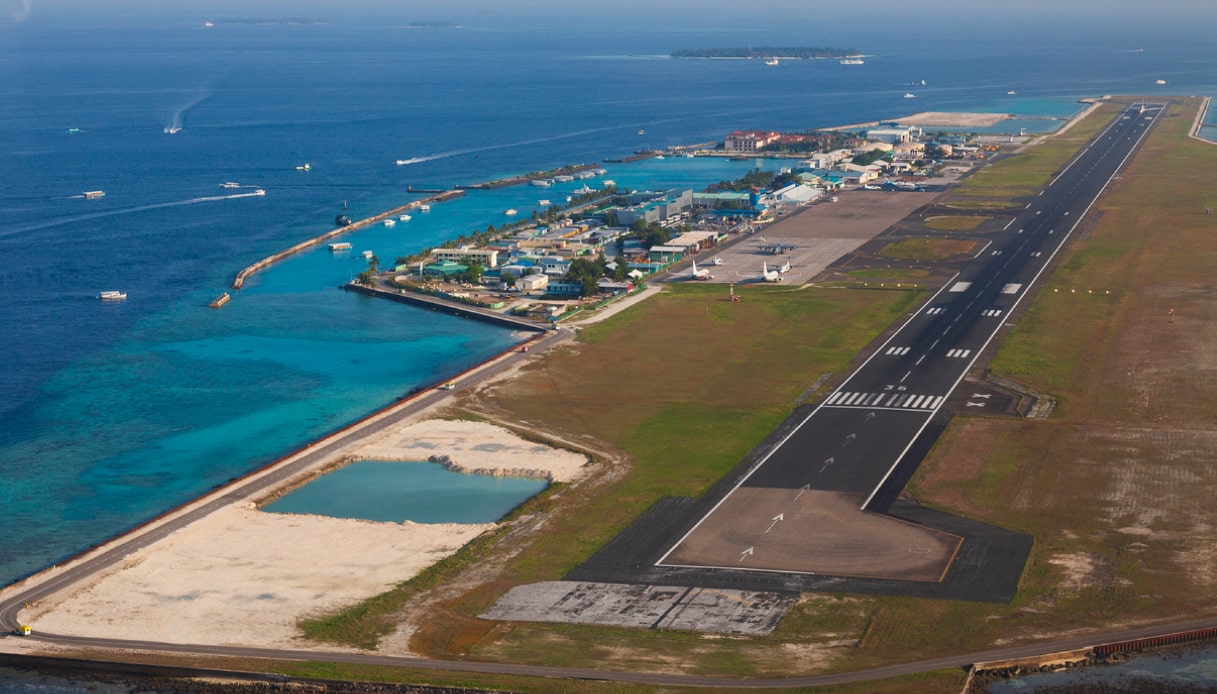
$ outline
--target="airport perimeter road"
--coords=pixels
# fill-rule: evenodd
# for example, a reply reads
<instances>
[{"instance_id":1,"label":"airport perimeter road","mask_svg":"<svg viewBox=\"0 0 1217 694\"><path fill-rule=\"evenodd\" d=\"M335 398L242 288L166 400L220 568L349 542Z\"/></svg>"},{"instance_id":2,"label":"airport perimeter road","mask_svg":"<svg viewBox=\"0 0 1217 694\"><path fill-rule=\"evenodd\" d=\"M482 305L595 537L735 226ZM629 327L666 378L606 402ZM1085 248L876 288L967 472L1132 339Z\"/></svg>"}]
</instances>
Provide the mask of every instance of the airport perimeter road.
<instances>
[{"instance_id":1,"label":"airport perimeter road","mask_svg":"<svg viewBox=\"0 0 1217 694\"><path fill-rule=\"evenodd\" d=\"M173 510L91 551L64 562L61 570L48 570L0 592L0 631L11 632L19 625L18 614L28 604L35 603L71 586L95 577L132 553L148 546L220 508L269 491L300 473L329 459L354 442L413 417L451 397L454 391L429 390L378 412L242 478L238 479L195 501ZM514 348L509 352L455 377L455 392L481 382L509 368L529 356ZM528 343L534 354L557 345L574 334L567 330L546 332Z\"/></svg>"},{"instance_id":2,"label":"airport perimeter road","mask_svg":"<svg viewBox=\"0 0 1217 694\"><path fill-rule=\"evenodd\" d=\"M836 509L846 500L865 511L885 511L875 496L993 337L1164 110L1164 103L1127 108L985 247L784 440L657 562L657 566L760 570L858 575L834 570L833 557L843 560L842 567L860 566L856 557L864 552L856 540L827 543L820 537L831 522L847 528L852 522L838 510L828 515L814 507L831 497ZM931 565L909 564L923 581L932 567L950 564L952 548L946 538L911 537L889 556L923 555ZM985 408L984 395L968 400L965 407ZM886 577L898 578L900 568L893 563Z\"/></svg>"}]
</instances>

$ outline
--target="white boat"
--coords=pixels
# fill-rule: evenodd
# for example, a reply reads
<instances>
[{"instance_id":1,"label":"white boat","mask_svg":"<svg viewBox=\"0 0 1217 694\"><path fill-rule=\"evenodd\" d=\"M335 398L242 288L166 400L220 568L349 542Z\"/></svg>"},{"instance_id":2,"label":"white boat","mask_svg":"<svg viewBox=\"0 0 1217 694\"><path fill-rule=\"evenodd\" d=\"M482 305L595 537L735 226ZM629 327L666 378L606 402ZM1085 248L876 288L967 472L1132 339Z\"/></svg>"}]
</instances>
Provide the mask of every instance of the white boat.
<instances>
[{"instance_id":1,"label":"white boat","mask_svg":"<svg viewBox=\"0 0 1217 694\"><path fill-rule=\"evenodd\" d=\"M548 199L542 199L538 201L538 205L543 207L552 205L552 202Z\"/></svg>"},{"instance_id":2,"label":"white boat","mask_svg":"<svg viewBox=\"0 0 1217 694\"><path fill-rule=\"evenodd\" d=\"M127 298L127 294L123 292L114 290L101 291L97 296L98 299L105 301L124 300Z\"/></svg>"},{"instance_id":3,"label":"white boat","mask_svg":"<svg viewBox=\"0 0 1217 694\"><path fill-rule=\"evenodd\" d=\"M422 204L424 205L420 205L418 209L422 212L429 212L431 208L429 204Z\"/></svg>"},{"instance_id":4,"label":"white boat","mask_svg":"<svg viewBox=\"0 0 1217 694\"><path fill-rule=\"evenodd\" d=\"M412 217L408 214L403 214L399 216L399 220L405 222L411 221Z\"/></svg>"},{"instance_id":5,"label":"white boat","mask_svg":"<svg viewBox=\"0 0 1217 694\"><path fill-rule=\"evenodd\" d=\"M573 192L579 195L583 195L588 194L594 192L594 190L586 185L583 186Z\"/></svg>"},{"instance_id":6,"label":"white boat","mask_svg":"<svg viewBox=\"0 0 1217 694\"><path fill-rule=\"evenodd\" d=\"M606 179L602 181L603 188L604 187L610 187L615 186L615 181L610 179Z\"/></svg>"},{"instance_id":7,"label":"white boat","mask_svg":"<svg viewBox=\"0 0 1217 694\"><path fill-rule=\"evenodd\" d=\"M540 187L550 187L553 182L547 179L533 179L531 182L532 185Z\"/></svg>"},{"instance_id":8,"label":"white boat","mask_svg":"<svg viewBox=\"0 0 1217 694\"><path fill-rule=\"evenodd\" d=\"M776 58L772 58L765 61L765 64L769 66L775 66L779 65L779 60Z\"/></svg>"},{"instance_id":9,"label":"white boat","mask_svg":"<svg viewBox=\"0 0 1217 694\"><path fill-rule=\"evenodd\" d=\"M660 155L656 155L655 159L661 160L665 159L665 156L661 154Z\"/></svg>"},{"instance_id":10,"label":"white boat","mask_svg":"<svg viewBox=\"0 0 1217 694\"><path fill-rule=\"evenodd\" d=\"M637 132L638 135L644 135L645 133L645 129L639 129Z\"/></svg>"},{"instance_id":11,"label":"white boat","mask_svg":"<svg viewBox=\"0 0 1217 694\"><path fill-rule=\"evenodd\" d=\"M295 170L302 171L310 171L312 166L308 163L297 166Z\"/></svg>"},{"instance_id":12,"label":"white boat","mask_svg":"<svg viewBox=\"0 0 1217 694\"><path fill-rule=\"evenodd\" d=\"M506 210L505 211L505 215L509 216L513 216L517 214L519 212L514 208L510 208Z\"/></svg>"},{"instance_id":13,"label":"white boat","mask_svg":"<svg viewBox=\"0 0 1217 694\"><path fill-rule=\"evenodd\" d=\"M362 251L362 255L365 259L370 260L374 257L373 251L369 250Z\"/></svg>"},{"instance_id":14,"label":"white boat","mask_svg":"<svg viewBox=\"0 0 1217 694\"><path fill-rule=\"evenodd\" d=\"M181 127L177 126L171 126L163 128L164 134L175 134L181 131Z\"/></svg>"},{"instance_id":15,"label":"white boat","mask_svg":"<svg viewBox=\"0 0 1217 694\"><path fill-rule=\"evenodd\" d=\"M579 172L574 176L578 179L589 179L594 177L596 175L591 171L585 171L587 170Z\"/></svg>"},{"instance_id":16,"label":"white boat","mask_svg":"<svg viewBox=\"0 0 1217 694\"><path fill-rule=\"evenodd\" d=\"M574 180L572 175L558 175L553 177L553 181L558 182L569 182Z\"/></svg>"},{"instance_id":17,"label":"white boat","mask_svg":"<svg viewBox=\"0 0 1217 694\"><path fill-rule=\"evenodd\" d=\"M607 174L607 170L603 168L599 168L592 171L593 175L603 175Z\"/></svg>"},{"instance_id":18,"label":"white boat","mask_svg":"<svg viewBox=\"0 0 1217 694\"><path fill-rule=\"evenodd\" d=\"M848 58L840 60L840 64L845 65L860 65L864 64L864 60L857 58Z\"/></svg>"},{"instance_id":19,"label":"white boat","mask_svg":"<svg viewBox=\"0 0 1217 694\"><path fill-rule=\"evenodd\" d=\"M910 92L906 93L905 93L903 98L908 99L916 98L916 95Z\"/></svg>"},{"instance_id":20,"label":"white boat","mask_svg":"<svg viewBox=\"0 0 1217 694\"><path fill-rule=\"evenodd\" d=\"M332 252L338 252L347 250L351 249L352 245L348 242L340 242L328 244L329 250Z\"/></svg>"},{"instance_id":21,"label":"white boat","mask_svg":"<svg viewBox=\"0 0 1217 694\"><path fill-rule=\"evenodd\" d=\"M100 190L93 191L87 191L83 192L83 196L87 199L96 199L101 198L105 196L105 192Z\"/></svg>"},{"instance_id":22,"label":"white boat","mask_svg":"<svg viewBox=\"0 0 1217 694\"><path fill-rule=\"evenodd\" d=\"M1018 93L1014 90L1009 90L1008 92L1007 90L1007 95L1015 95Z\"/></svg>"},{"instance_id":23,"label":"white boat","mask_svg":"<svg viewBox=\"0 0 1217 694\"><path fill-rule=\"evenodd\" d=\"M1156 81L1155 79L1155 84L1159 85L1163 85L1167 84L1167 81L1163 79L1157 79Z\"/></svg>"},{"instance_id":24,"label":"white boat","mask_svg":"<svg viewBox=\"0 0 1217 694\"><path fill-rule=\"evenodd\" d=\"M397 166L401 166L406 165L410 163L409 160L405 160L399 159L395 162Z\"/></svg>"},{"instance_id":25,"label":"white boat","mask_svg":"<svg viewBox=\"0 0 1217 694\"><path fill-rule=\"evenodd\" d=\"M261 189L256 189L253 193L253 195L258 196L265 196L266 194L265 190Z\"/></svg>"},{"instance_id":26,"label":"white boat","mask_svg":"<svg viewBox=\"0 0 1217 694\"><path fill-rule=\"evenodd\" d=\"M384 226L390 228L394 227L397 223L396 220L390 219L386 219L382 222Z\"/></svg>"},{"instance_id":27,"label":"white boat","mask_svg":"<svg viewBox=\"0 0 1217 694\"><path fill-rule=\"evenodd\" d=\"M240 188L240 184L236 182L230 182L232 181L220 184L220 188L231 189L235 189Z\"/></svg>"}]
</instances>

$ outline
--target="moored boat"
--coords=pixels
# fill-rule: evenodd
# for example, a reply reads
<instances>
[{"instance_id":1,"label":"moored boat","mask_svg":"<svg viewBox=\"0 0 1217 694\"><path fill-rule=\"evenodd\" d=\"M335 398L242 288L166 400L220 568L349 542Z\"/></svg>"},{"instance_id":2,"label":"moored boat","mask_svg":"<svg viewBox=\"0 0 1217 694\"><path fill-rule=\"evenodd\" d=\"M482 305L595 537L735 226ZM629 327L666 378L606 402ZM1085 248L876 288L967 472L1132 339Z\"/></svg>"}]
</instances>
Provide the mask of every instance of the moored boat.
<instances>
[{"instance_id":1,"label":"moored boat","mask_svg":"<svg viewBox=\"0 0 1217 694\"><path fill-rule=\"evenodd\" d=\"M340 242L328 244L328 247L331 252L338 252L348 250L352 247L351 243L347 242Z\"/></svg>"},{"instance_id":2,"label":"moored boat","mask_svg":"<svg viewBox=\"0 0 1217 694\"><path fill-rule=\"evenodd\" d=\"M113 290L108 290L106 291L101 291L97 296L98 299L105 301L125 300L128 295L124 292Z\"/></svg>"}]
</instances>

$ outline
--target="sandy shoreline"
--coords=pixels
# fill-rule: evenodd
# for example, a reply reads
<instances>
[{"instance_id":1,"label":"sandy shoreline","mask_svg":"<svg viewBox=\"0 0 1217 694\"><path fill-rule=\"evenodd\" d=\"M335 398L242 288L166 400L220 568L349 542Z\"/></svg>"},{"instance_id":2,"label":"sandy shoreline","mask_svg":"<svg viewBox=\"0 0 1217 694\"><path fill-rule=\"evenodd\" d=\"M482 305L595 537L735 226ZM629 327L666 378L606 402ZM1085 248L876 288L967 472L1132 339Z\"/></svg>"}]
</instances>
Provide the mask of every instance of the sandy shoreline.
<instances>
[{"instance_id":1,"label":"sandy shoreline","mask_svg":"<svg viewBox=\"0 0 1217 694\"><path fill-rule=\"evenodd\" d=\"M77 586L21 612L22 621L49 633L183 643L305 648L295 624L302 618L330 612L379 594L452 553L496 524L444 524L382 523L307 515L274 514L256 510L253 499L245 498L224 507L144 549L135 552L85 586ZM448 456L457 466L490 474L521 475L569 482L581 476L588 459L579 454L530 442L504 429L487 423L430 419L403 423L354 442L324 461L322 469L333 469L346 460L365 459L415 461L435 455ZM297 486L295 477L281 486ZM315 469L300 476L315 477Z\"/></svg>"}]
</instances>

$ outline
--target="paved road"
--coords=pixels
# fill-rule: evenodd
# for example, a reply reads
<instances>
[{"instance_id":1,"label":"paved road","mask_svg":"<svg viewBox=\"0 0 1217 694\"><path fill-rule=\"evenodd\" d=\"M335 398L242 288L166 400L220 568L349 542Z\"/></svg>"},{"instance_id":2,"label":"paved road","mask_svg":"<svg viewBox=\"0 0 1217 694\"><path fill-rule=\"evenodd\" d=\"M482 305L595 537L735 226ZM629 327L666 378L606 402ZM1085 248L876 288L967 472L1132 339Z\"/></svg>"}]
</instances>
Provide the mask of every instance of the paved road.
<instances>
[{"instance_id":1,"label":"paved road","mask_svg":"<svg viewBox=\"0 0 1217 694\"><path fill-rule=\"evenodd\" d=\"M961 270L809 416L657 563L661 566L695 567L791 571L789 544L817 532L817 517L798 511L798 490L817 490L856 495L862 509L872 510L871 503L902 457L948 399L1001 326L1161 114L1163 104L1144 109L1130 106ZM749 496L763 503L725 503L742 488L788 490L792 493ZM980 394L964 405L984 409L987 400ZM817 557L808 555L806 572L818 572ZM740 559L724 564L724 556Z\"/></svg>"},{"instance_id":2,"label":"paved road","mask_svg":"<svg viewBox=\"0 0 1217 694\"><path fill-rule=\"evenodd\" d=\"M222 507L270 490L300 472L325 460L353 442L393 426L451 397L454 392L487 379L509 368L526 355L516 352L497 360L473 369L451 380L457 385L454 391L431 390L369 416L320 441L227 485L213 494L174 510L107 543L99 553L75 564L66 562L67 568L56 576L50 572L27 580L27 586L7 590L0 600L0 630L11 631L19 625L17 616L26 604L42 600L61 590L94 577L132 553L148 546ZM570 337L572 333L566 329L543 334L528 344L534 352L549 348Z\"/></svg>"}]
</instances>

